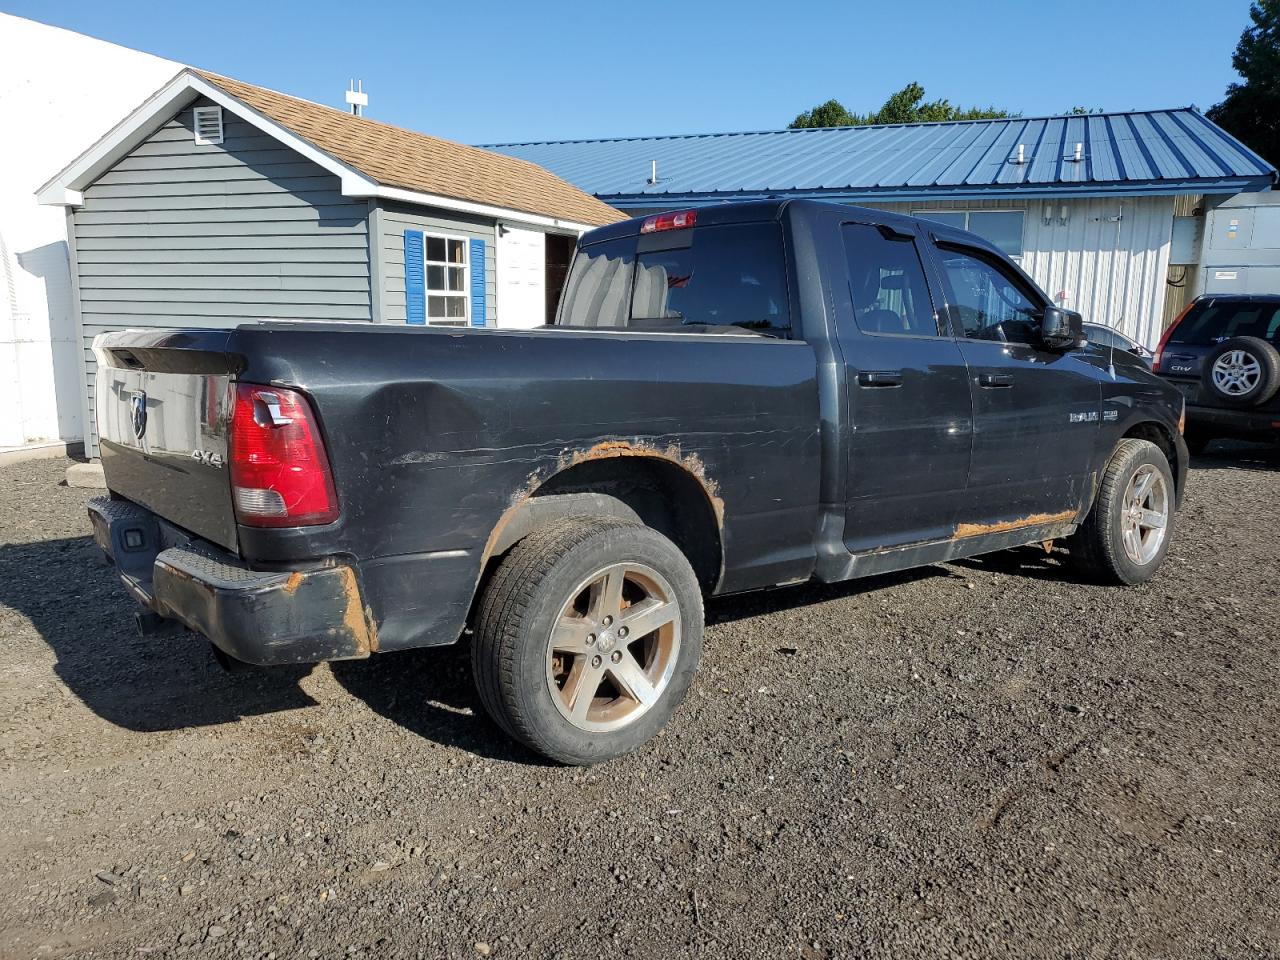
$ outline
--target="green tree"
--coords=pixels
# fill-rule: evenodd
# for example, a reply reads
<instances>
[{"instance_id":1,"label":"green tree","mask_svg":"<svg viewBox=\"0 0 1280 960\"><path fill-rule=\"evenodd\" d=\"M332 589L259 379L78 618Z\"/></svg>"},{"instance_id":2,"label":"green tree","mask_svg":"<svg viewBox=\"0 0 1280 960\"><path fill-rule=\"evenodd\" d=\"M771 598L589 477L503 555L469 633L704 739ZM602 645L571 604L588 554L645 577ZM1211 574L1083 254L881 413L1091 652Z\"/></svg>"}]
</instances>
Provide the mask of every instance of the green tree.
<instances>
[{"instance_id":1,"label":"green tree","mask_svg":"<svg viewBox=\"0 0 1280 960\"><path fill-rule=\"evenodd\" d=\"M853 113L836 100L830 100L798 115L789 126L794 129L803 128L881 124L900 124L939 121L1002 118L1017 115L991 107L959 108L944 99L925 102L925 89L920 84L913 82L890 96L877 111L865 115Z\"/></svg>"},{"instance_id":2,"label":"green tree","mask_svg":"<svg viewBox=\"0 0 1280 960\"><path fill-rule=\"evenodd\" d=\"M1251 25L1244 30L1232 58L1232 65L1244 82L1229 85L1223 101L1206 111L1208 117L1238 138L1270 163L1280 162L1280 0L1259 0L1250 6Z\"/></svg>"},{"instance_id":3,"label":"green tree","mask_svg":"<svg viewBox=\"0 0 1280 960\"><path fill-rule=\"evenodd\" d=\"M790 125L791 128L816 128L855 125L856 119L838 100L832 99L798 115Z\"/></svg>"}]
</instances>

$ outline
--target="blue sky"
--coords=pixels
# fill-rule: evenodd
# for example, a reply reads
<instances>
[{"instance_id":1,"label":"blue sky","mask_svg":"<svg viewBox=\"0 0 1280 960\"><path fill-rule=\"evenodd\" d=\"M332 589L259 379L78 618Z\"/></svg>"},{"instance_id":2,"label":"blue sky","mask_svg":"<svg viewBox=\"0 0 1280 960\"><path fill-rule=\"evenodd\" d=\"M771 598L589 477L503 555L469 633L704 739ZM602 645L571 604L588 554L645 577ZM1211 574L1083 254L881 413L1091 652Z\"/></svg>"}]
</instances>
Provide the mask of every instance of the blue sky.
<instances>
[{"instance_id":1,"label":"blue sky","mask_svg":"<svg viewBox=\"0 0 1280 960\"><path fill-rule=\"evenodd\" d=\"M1061 112L1074 105L1120 109L1213 104L1233 79L1230 54L1248 19L1248 0L1079 0L1057 5L1025 0L925 0L761 3L754 0L595 2L395 2L239 0L152 2L86 0L0 1L0 9L339 107L349 76L363 77L371 117L468 143L782 128L801 110L835 96L851 109L870 110L912 79L924 84L928 95L965 105L995 105L1029 115Z\"/></svg>"}]
</instances>

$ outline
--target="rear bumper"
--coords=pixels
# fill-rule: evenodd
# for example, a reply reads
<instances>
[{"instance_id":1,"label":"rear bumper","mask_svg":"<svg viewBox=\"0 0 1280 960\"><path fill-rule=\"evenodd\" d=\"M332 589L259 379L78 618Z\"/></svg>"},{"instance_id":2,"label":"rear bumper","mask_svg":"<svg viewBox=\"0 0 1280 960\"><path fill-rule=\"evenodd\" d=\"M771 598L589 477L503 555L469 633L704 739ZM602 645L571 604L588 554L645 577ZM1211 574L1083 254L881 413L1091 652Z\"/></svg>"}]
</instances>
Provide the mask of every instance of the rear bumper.
<instances>
[{"instance_id":1,"label":"rear bumper","mask_svg":"<svg viewBox=\"0 0 1280 960\"><path fill-rule=\"evenodd\" d=\"M1188 404L1186 409L1188 425L1227 435L1250 436L1270 436L1280 437L1280 411L1272 410L1268 411L1245 408L1237 409L1222 407L1212 407Z\"/></svg>"},{"instance_id":2,"label":"rear bumper","mask_svg":"<svg viewBox=\"0 0 1280 960\"><path fill-rule=\"evenodd\" d=\"M141 507L126 501L100 497L87 504L96 542L115 565L126 588L142 605L203 635L230 656L250 664L265 665L365 658L377 648L376 630L364 602L355 567L341 563L283 571L254 571L206 542L194 540Z\"/></svg>"}]
</instances>

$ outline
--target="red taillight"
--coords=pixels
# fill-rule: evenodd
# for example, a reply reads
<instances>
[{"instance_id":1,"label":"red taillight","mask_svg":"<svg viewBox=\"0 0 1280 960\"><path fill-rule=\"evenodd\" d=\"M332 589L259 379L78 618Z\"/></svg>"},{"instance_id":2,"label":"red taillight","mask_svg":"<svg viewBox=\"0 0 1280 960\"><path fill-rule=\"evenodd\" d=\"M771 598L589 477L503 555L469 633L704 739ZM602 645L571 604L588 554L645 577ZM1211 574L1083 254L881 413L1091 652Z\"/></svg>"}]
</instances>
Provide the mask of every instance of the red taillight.
<instances>
[{"instance_id":1,"label":"red taillight","mask_svg":"<svg viewBox=\"0 0 1280 960\"><path fill-rule=\"evenodd\" d=\"M1196 303L1195 299L1191 303L1187 304L1166 329L1162 335L1155 352L1152 363L1153 372L1160 372L1165 347L1173 332Z\"/></svg>"},{"instance_id":2,"label":"red taillight","mask_svg":"<svg viewBox=\"0 0 1280 960\"><path fill-rule=\"evenodd\" d=\"M327 524L338 518L339 510L330 468L314 415L305 397L292 389L238 383L230 433L229 462L234 504L238 521L248 526L275 527Z\"/></svg>"},{"instance_id":3,"label":"red taillight","mask_svg":"<svg viewBox=\"0 0 1280 960\"><path fill-rule=\"evenodd\" d=\"M644 234L676 229L683 229L693 227L696 221L696 209L687 211L671 212L651 216L645 219L641 227L640 233Z\"/></svg>"}]
</instances>

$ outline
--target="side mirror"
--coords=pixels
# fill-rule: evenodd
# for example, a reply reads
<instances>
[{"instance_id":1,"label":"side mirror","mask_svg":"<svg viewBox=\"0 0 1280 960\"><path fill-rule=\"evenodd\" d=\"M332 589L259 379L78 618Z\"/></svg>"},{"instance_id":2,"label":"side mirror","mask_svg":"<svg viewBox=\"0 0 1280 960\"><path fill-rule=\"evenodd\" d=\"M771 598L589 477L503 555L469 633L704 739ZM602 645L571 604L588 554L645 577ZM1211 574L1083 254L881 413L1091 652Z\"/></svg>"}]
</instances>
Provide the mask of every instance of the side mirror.
<instances>
[{"instance_id":1,"label":"side mirror","mask_svg":"<svg viewBox=\"0 0 1280 960\"><path fill-rule=\"evenodd\" d=\"M1084 340L1082 316L1077 312L1050 305L1044 309L1040 319L1040 336L1044 343L1052 349L1070 349L1076 347Z\"/></svg>"}]
</instances>

